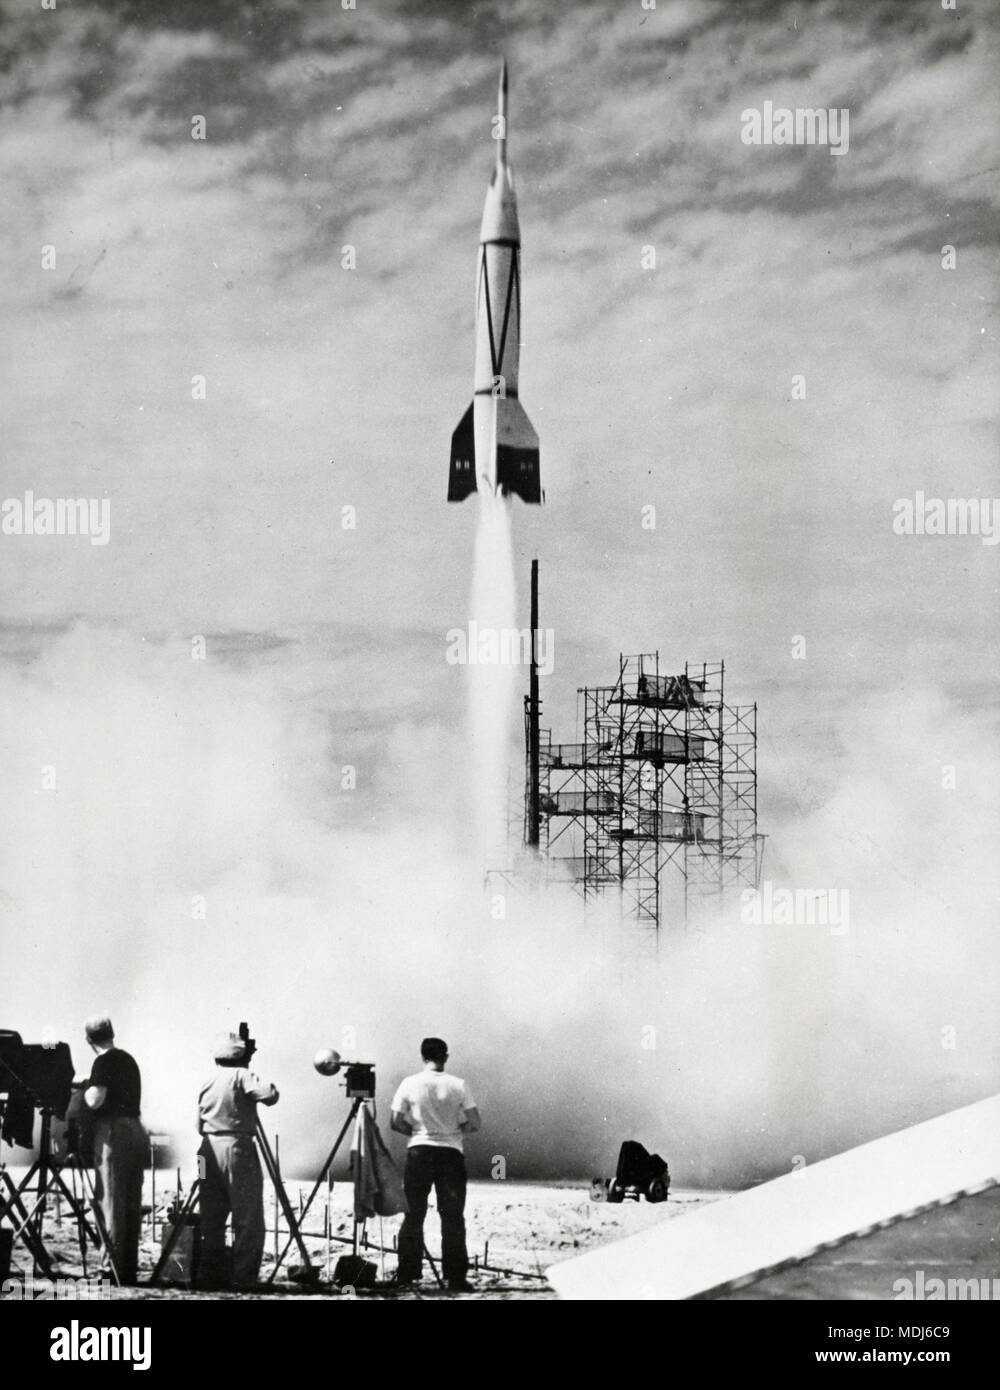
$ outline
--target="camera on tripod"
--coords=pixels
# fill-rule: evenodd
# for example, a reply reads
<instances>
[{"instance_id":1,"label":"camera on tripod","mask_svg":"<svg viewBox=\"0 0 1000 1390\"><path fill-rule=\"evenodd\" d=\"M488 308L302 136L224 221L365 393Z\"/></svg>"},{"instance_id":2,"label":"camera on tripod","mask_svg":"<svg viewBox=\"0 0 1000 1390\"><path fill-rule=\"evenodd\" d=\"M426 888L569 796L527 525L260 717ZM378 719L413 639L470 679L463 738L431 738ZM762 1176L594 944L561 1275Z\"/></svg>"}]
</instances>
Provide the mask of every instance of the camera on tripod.
<instances>
[{"instance_id":1,"label":"camera on tripod","mask_svg":"<svg viewBox=\"0 0 1000 1390\"><path fill-rule=\"evenodd\" d=\"M8 1221L9 1227L0 1225L0 1232L4 1232L7 1259L14 1244L21 1242L47 1278L54 1277L55 1265L44 1243L43 1226L47 1194L54 1191L68 1206L77 1219L83 1257L87 1240L108 1251L106 1231L95 1209L96 1225L88 1218L87 1201L67 1185L62 1168L71 1153L78 1157L84 1191L93 1206L96 1200L85 1165L93 1159L84 1152L84 1146L74 1134L74 1106L81 1120L85 1109L82 1087L74 1086L74 1067L67 1042L24 1043L17 1031L0 1029L0 1137L7 1144L36 1149L35 1160L17 1185L0 1164L0 1221ZM53 1134L53 1120L67 1122L65 1137L58 1144ZM34 1142L35 1111L41 1119L38 1140ZM117 1283L118 1275L112 1258L111 1269ZM32 1204L29 1211L27 1205L29 1191Z\"/></svg>"},{"instance_id":2,"label":"camera on tripod","mask_svg":"<svg viewBox=\"0 0 1000 1390\"><path fill-rule=\"evenodd\" d=\"M375 1098L376 1089L375 1064L366 1062L351 1062L343 1061L338 1053L331 1049L321 1049L314 1058L314 1067L322 1076L335 1076L343 1069L345 1073L345 1088L348 1099L371 1100Z\"/></svg>"},{"instance_id":3,"label":"camera on tripod","mask_svg":"<svg viewBox=\"0 0 1000 1390\"><path fill-rule=\"evenodd\" d=\"M367 1100L374 1099L375 1095L375 1071L374 1064L364 1063L352 1063L346 1065L345 1088L348 1097Z\"/></svg>"}]
</instances>

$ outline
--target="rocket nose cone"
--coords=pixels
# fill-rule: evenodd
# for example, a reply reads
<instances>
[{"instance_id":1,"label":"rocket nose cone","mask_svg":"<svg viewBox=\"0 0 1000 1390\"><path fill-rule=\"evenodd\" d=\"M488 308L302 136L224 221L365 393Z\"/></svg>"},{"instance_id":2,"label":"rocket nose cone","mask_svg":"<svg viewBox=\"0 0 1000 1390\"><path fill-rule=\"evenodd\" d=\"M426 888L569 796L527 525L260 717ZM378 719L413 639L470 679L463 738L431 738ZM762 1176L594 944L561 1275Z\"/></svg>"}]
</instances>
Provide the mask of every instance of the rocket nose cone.
<instances>
[{"instance_id":1,"label":"rocket nose cone","mask_svg":"<svg viewBox=\"0 0 1000 1390\"><path fill-rule=\"evenodd\" d=\"M499 134L497 146L497 165L502 166L506 163L508 74L506 59L503 59L501 67L498 96Z\"/></svg>"},{"instance_id":2,"label":"rocket nose cone","mask_svg":"<svg viewBox=\"0 0 1000 1390\"><path fill-rule=\"evenodd\" d=\"M501 67L497 106L498 113L494 135L496 142L496 165L498 170L503 169L506 165L507 156L506 152L507 140L507 64L504 58Z\"/></svg>"}]
</instances>

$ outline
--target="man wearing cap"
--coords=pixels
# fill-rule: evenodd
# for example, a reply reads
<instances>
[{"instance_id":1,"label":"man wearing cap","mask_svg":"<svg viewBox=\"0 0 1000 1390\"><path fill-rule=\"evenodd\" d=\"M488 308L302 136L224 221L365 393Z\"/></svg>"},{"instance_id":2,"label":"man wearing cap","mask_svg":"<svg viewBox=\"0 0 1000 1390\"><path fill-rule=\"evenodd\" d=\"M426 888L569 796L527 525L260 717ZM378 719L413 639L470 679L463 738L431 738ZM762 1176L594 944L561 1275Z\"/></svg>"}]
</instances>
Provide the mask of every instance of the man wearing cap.
<instances>
[{"instance_id":1,"label":"man wearing cap","mask_svg":"<svg viewBox=\"0 0 1000 1390\"><path fill-rule=\"evenodd\" d=\"M463 1148L464 1136L480 1129L480 1116L467 1083L443 1071L449 1055L445 1041L431 1037L421 1041L422 1071L402 1080L391 1102L391 1129L410 1137L403 1181L409 1208L399 1232L399 1264L394 1283L401 1288L417 1282L422 1277L423 1229L430 1189L435 1189L442 1233L442 1272L451 1292L469 1291L464 1212L466 1193L466 1173Z\"/></svg>"},{"instance_id":2,"label":"man wearing cap","mask_svg":"<svg viewBox=\"0 0 1000 1390\"><path fill-rule=\"evenodd\" d=\"M253 1052L253 1044L237 1034L226 1034L215 1050L216 1071L200 1091L198 1128L203 1140L199 1149L201 1236L201 1278L206 1284L230 1283L226 1260L225 1228L227 1215L232 1214L233 1240L231 1283L236 1288L251 1288L256 1285L265 1242L262 1173L254 1142L258 1104L273 1105L280 1099L275 1086L262 1083L247 1067Z\"/></svg>"},{"instance_id":3,"label":"man wearing cap","mask_svg":"<svg viewBox=\"0 0 1000 1390\"><path fill-rule=\"evenodd\" d=\"M131 1285L137 1283L142 1189L147 1140L140 1118L141 1084L140 1070L131 1055L114 1045L114 1029L108 1015L98 1015L85 1022L85 1037L96 1055L84 1093L85 1104L95 1112L94 1139L95 1196L100 1205L109 1248L103 1256L106 1266L109 1252L120 1284Z\"/></svg>"}]
</instances>

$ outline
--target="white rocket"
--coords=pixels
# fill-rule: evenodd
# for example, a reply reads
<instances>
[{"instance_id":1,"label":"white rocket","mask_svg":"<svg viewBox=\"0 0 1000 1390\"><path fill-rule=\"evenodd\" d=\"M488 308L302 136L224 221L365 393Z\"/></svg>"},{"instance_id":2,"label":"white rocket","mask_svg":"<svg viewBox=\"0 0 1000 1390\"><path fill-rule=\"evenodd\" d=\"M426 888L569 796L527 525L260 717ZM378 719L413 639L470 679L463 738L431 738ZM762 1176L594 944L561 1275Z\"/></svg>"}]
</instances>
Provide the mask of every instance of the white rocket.
<instances>
[{"instance_id":1,"label":"white rocket","mask_svg":"<svg viewBox=\"0 0 1000 1390\"><path fill-rule=\"evenodd\" d=\"M507 69L505 61L500 72L496 161L484 207L477 264L474 398L452 436L448 502L459 502L481 488L500 495L517 494L527 503L539 503L544 499L541 491L538 438L518 399L518 371L521 306L520 235L512 173L507 160Z\"/></svg>"}]
</instances>

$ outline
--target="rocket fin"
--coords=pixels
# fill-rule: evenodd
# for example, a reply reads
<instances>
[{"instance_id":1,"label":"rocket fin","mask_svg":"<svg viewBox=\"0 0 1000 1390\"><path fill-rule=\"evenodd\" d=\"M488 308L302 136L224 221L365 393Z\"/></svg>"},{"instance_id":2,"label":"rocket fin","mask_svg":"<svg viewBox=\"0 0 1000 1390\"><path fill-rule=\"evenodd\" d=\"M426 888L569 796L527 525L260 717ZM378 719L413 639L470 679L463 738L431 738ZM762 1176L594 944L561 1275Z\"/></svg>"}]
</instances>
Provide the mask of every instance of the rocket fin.
<instances>
[{"instance_id":1,"label":"rocket fin","mask_svg":"<svg viewBox=\"0 0 1000 1390\"><path fill-rule=\"evenodd\" d=\"M451 502L461 502L469 495L477 490L475 467L474 405L470 404L461 421L452 436L450 466L447 500Z\"/></svg>"},{"instance_id":2,"label":"rocket fin","mask_svg":"<svg viewBox=\"0 0 1000 1390\"><path fill-rule=\"evenodd\" d=\"M544 497L541 487L539 444L538 437L518 399L511 397L499 397L496 402L496 445L497 449L496 482L498 491L505 494L516 493L526 504L540 504Z\"/></svg>"}]
</instances>

